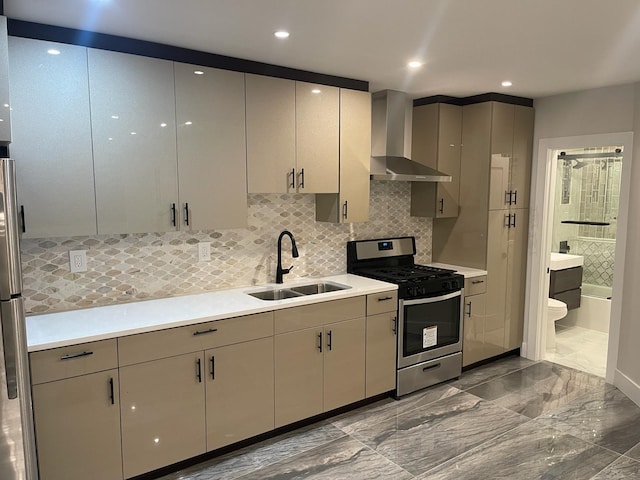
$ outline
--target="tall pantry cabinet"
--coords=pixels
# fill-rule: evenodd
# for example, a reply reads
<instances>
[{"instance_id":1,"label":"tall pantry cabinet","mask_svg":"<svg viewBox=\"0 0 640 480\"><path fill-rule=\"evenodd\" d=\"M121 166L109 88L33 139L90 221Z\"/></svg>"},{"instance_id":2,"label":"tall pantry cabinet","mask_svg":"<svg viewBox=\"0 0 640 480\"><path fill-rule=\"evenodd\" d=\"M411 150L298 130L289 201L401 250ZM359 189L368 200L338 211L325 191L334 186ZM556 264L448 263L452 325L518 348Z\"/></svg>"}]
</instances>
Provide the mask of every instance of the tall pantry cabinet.
<instances>
[{"instance_id":1,"label":"tall pantry cabinet","mask_svg":"<svg viewBox=\"0 0 640 480\"><path fill-rule=\"evenodd\" d=\"M486 307L484 318L475 319L483 325L473 325L482 335L474 334L475 343L464 348L482 348L481 354L473 356L479 361L520 347L522 341L526 263L533 126L533 111L531 107L492 101L463 106L462 119L462 144L460 190L460 211L457 219L435 219L433 229L433 259L438 262L458 264L487 270Z\"/></svg>"}]
</instances>

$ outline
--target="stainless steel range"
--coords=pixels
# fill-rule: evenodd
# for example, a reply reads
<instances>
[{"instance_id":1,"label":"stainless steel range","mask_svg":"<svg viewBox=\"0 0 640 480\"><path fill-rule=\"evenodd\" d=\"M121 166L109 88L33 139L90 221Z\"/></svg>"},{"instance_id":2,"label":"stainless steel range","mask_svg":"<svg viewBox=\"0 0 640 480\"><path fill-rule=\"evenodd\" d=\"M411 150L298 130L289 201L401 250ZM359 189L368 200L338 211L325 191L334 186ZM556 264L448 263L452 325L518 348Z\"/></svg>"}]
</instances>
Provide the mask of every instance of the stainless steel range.
<instances>
[{"instance_id":1,"label":"stainless steel range","mask_svg":"<svg viewBox=\"0 0 640 480\"><path fill-rule=\"evenodd\" d=\"M462 343L463 295L464 277L450 270L414 264L416 251L414 236L393 238L347 242L347 272L392 283L398 284L398 329L396 396L401 396L426 387L460 376L462 365Z\"/></svg>"}]
</instances>

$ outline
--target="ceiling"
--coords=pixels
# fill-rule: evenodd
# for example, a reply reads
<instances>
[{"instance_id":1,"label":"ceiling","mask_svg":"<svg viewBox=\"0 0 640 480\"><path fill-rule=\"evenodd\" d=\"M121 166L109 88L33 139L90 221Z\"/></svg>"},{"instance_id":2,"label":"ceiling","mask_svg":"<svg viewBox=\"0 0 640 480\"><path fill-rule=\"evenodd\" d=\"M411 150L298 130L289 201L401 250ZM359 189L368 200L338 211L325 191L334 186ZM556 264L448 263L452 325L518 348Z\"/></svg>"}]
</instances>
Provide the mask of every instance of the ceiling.
<instances>
[{"instance_id":1,"label":"ceiling","mask_svg":"<svg viewBox=\"0 0 640 480\"><path fill-rule=\"evenodd\" d=\"M197 0L4 0L4 14L10 18L123 36L306 70L369 81L371 92L388 88L407 92L416 97L435 95L467 96L487 92L497 92L535 98L572 91L640 81L640 2L631 0ZM284 41L272 35L278 29L288 30L291 36ZM414 58L425 63L419 69L411 70L405 65ZM500 85L506 79L514 84L506 89Z\"/></svg>"}]
</instances>

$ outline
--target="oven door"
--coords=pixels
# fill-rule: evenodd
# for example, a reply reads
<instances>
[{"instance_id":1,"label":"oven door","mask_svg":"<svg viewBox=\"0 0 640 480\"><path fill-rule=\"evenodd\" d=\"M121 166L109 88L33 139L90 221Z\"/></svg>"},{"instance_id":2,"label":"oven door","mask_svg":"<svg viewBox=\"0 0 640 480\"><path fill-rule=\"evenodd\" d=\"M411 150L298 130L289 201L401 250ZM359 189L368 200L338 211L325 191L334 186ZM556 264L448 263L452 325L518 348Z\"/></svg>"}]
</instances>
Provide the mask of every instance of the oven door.
<instances>
[{"instance_id":1,"label":"oven door","mask_svg":"<svg viewBox=\"0 0 640 480\"><path fill-rule=\"evenodd\" d=\"M398 369L460 351L462 346L463 290L443 295L432 297L399 301Z\"/></svg>"}]
</instances>

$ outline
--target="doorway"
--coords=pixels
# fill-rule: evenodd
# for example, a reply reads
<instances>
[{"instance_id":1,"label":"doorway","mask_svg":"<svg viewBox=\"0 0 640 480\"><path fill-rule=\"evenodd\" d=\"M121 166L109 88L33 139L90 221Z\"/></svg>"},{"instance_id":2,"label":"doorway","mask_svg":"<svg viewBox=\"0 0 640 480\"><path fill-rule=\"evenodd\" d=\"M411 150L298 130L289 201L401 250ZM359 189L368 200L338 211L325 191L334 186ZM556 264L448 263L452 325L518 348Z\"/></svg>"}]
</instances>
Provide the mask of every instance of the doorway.
<instances>
[{"instance_id":1,"label":"doorway","mask_svg":"<svg viewBox=\"0 0 640 480\"><path fill-rule=\"evenodd\" d=\"M632 144L633 140L633 132L558 138L540 139L537 162L532 173L532 205L527 273L527 297L525 309L525 337L522 350L523 356L535 360L545 359L547 347L547 310L549 294L550 260L552 250L556 252L560 250L559 239L555 239L558 245L554 245L554 208L556 200L556 178L563 173L558 168L558 156L563 152L573 151L579 153L608 146L621 149L624 153L624 161L621 166L621 183L619 189L619 206L615 220L616 256L612 269L610 316L607 344L607 363L605 377L608 382L612 382L617 357L620 322L622 284L626 238ZM578 224L584 234L589 233L585 229L595 226ZM569 168L579 164L572 159L567 158ZM583 160L580 168L575 170L584 169L588 164Z\"/></svg>"}]
</instances>

